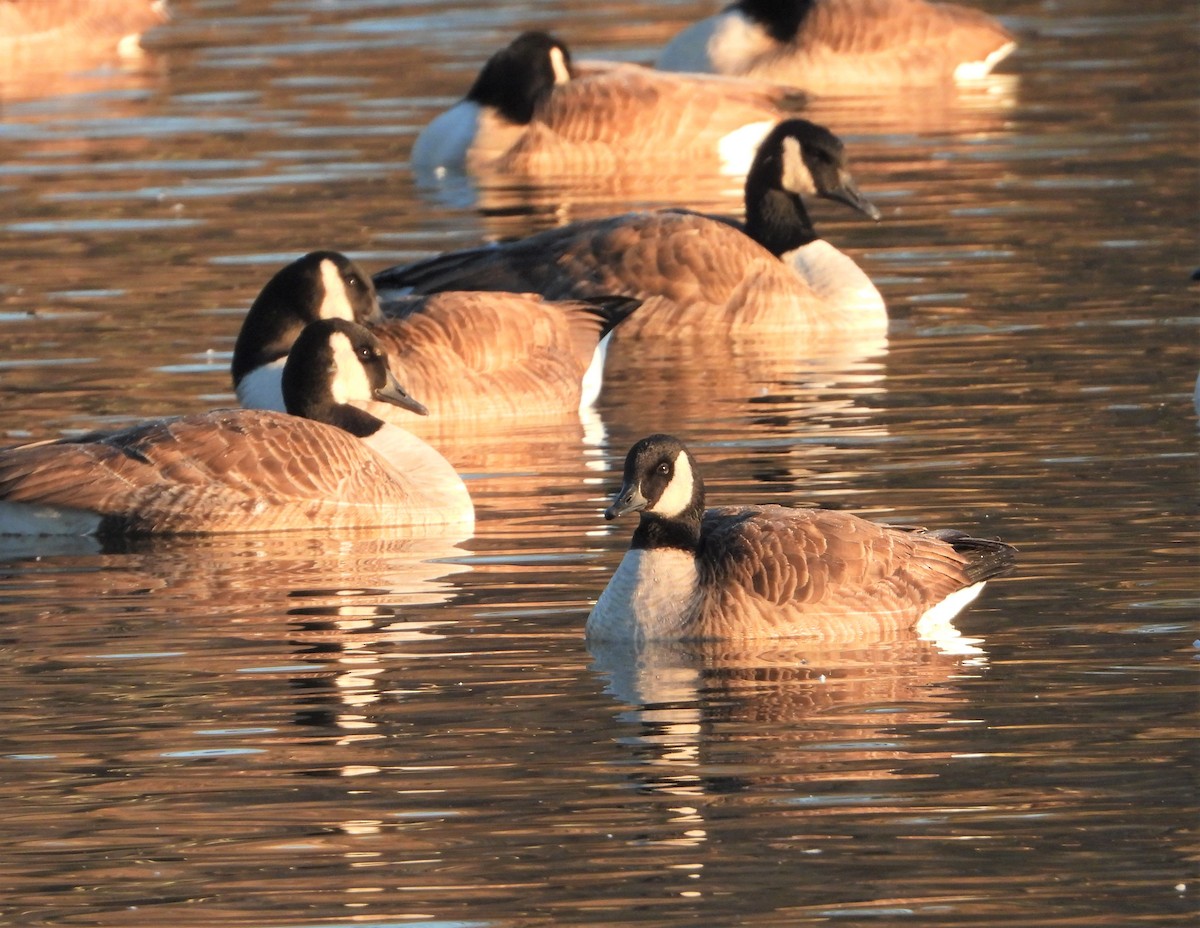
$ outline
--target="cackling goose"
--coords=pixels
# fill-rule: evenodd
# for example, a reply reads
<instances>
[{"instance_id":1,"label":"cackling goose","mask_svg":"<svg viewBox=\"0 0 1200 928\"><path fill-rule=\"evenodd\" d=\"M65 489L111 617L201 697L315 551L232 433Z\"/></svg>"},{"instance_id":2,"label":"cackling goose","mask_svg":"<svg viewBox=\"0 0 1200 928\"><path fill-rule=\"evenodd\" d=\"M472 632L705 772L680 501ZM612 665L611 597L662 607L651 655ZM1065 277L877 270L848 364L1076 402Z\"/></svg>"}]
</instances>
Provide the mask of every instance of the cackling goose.
<instances>
[{"instance_id":1,"label":"cackling goose","mask_svg":"<svg viewBox=\"0 0 1200 928\"><path fill-rule=\"evenodd\" d=\"M265 285L246 316L234 347L232 374L239 400L247 408L281 409L280 372L291 343L306 324L320 318L344 318L367 326L385 347L393 373L427 404L431 419L547 416L574 413L593 401L598 391L602 360L593 365L601 338L639 304L627 298L548 302L535 295L457 292L392 301L382 313L371 280L352 260L337 252L316 250L285 266Z\"/></svg>"},{"instance_id":2,"label":"cackling goose","mask_svg":"<svg viewBox=\"0 0 1200 928\"><path fill-rule=\"evenodd\" d=\"M637 441L626 457L623 485L605 516L608 520L636 510L641 516L630 547L589 616L586 627L589 638L598 640L735 639L802 637L839 639L947 621L979 594L986 580L1008 570L1016 550L1003 542L972 538L958 531L928 531L877 524L844 512L768 506L739 506L705 509L704 487L695 459L676 437L659 434Z\"/></svg>"},{"instance_id":3,"label":"cackling goose","mask_svg":"<svg viewBox=\"0 0 1200 928\"><path fill-rule=\"evenodd\" d=\"M496 172L541 177L553 175L593 176L647 171L647 162L686 164L690 170L744 176L758 144L773 125L803 102L795 91L779 85L709 76L666 74L633 64L599 63L583 70L575 65L564 42L544 32L526 32L489 59L464 99L434 119L419 135L410 158L415 171L435 176L446 171Z\"/></svg>"},{"instance_id":4,"label":"cackling goose","mask_svg":"<svg viewBox=\"0 0 1200 928\"><path fill-rule=\"evenodd\" d=\"M745 224L682 210L629 213L605 219L578 222L513 241L454 252L376 274L375 285L384 293L399 289L420 293L467 289L539 293L550 300L616 294L642 299L641 307L613 331L614 339L683 337L746 330L787 334L808 328L853 331L887 329L886 309L878 290L854 261L816 235L800 195L814 194L842 201L876 219L879 212L861 196L848 170L841 141L825 128L797 119L780 122L762 142L745 182Z\"/></svg>"},{"instance_id":5,"label":"cackling goose","mask_svg":"<svg viewBox=\"0 0 1200 928\"><path fill-rule=\"evenodd\" d=\"M999 22L981 11L947 3L933 3L922 0L738 0L720 12L685 29L668 44L655 66L666 71L706 72L776 81L821 95L868 90L888 91L900 86L925 85L983 77L1015 48L1015 38Z\"/></svg>"},{"instance_id":6,"label":"cackling goose","mask_svg":"<svg viewBox=\"0 0 1200 928\"><path fill-rule=\"evenodd\" d=\"M389 371L380 343L361 326L337 319L312 322L297 338L283 372L283 392L289 411L229 410L152 421L116 432L95 432L76 438L30 444L0 451L0 534L178 534L472 523L473 507L464 483L439 453L414 436L349 404L354 401L385 401L423 414L425 408L406 394Z\"/></svg>"}]
</instances>

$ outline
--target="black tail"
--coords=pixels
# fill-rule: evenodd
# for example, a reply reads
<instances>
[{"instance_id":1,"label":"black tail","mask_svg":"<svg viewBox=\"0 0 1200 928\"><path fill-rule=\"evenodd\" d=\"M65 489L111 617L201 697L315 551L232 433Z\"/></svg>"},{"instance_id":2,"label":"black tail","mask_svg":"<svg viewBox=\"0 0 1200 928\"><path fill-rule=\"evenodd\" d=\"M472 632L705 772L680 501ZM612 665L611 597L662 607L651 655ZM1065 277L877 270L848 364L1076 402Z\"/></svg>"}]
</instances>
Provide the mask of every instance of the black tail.
<instances>
[{"instance_id":1,"label":"black tail","mask_svg":"<svg viewBox=\"0 0 1200 928\"><path fill-rule=\"evenodd\" d=\"M592 313L603 320L604 324L601 333L601 338L606 335L621 322L634 312L643 302L641 298L612 295L583 298L581 302L589 304L589 308Z\"/></svg>"}]
</instances>

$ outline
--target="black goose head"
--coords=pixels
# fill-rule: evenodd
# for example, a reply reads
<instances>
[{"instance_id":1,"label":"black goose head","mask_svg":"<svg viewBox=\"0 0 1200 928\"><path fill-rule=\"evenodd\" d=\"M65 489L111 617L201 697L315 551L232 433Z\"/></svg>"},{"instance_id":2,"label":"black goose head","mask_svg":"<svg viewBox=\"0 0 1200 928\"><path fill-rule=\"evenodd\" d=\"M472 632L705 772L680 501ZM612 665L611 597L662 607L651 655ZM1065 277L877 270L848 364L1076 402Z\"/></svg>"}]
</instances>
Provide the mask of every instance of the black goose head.
<instances>
[{"instance_id":1,"label":"black goose head","mask_svg":"<svg viewBox=\"0 0 1200 928\"><path fill-rule=\"evenodd\" d=\"M506 120L523 126L531 121L538 104L558 83L564 83L573 77L570 53L565 44L546 32L530 31L520 35L506 47L494 53L484 66L465 98L482 106L494 107Z\"/></svg>"},{"instance_id":2,"label":"black goose head","mask_svg":"<svg viewBox=\"0 0 1200 928\"><path fill-rule=\"evenodd\" d=\"M842 142L829 130L803 119L790 119L777 124L760 144L748 174L745 186L746 232L778 256L817 238L802 201L802 195L816 195L845 203L876 220L880 218L879 211L862 195L849 171Z\"/></svg>"},{"instance_id":3,"label":"black goose head","mask_svg":"<svg viewBox=\"0 0 1200 928\"><path fill-rule=\"evenodd\" d=\"M381 426L381 421L348 404L357 401L383 401L426 416L427 408L409 396L389 369L386 354L376 337L357 323L339 319L314 321L305 327L293 345L283 369L282 386L284 399L288 413L339 426L359 435L371 434Z\"/></svg>"},{"instance_id":4,"label":"black goose head","mask_svg":"<svg viewBox=\"0 0 1200 928\"><path fill-rule=\"evenodd\" d=\"M700 526L704 511L705 493L703 481L691 454L679 439L665 434L655 434L642 439L633 445L626 457L622 486L604 516L608 521L633 511L642 513L638 528L632 546L646 548L667 546L695 549L699 542Z\"/></svg>"},{"instance_id":5,"label":"black goose head","mask_svg":"<svg viewBox=\"0 0 1200 928\"><path fill-rule=\"evenodd\" d=\"M286 356L305 325L320 319L340 318L364 324L381 320L382 314L375 289L370 277L351 259L336 251L313 251L283 267L265 285L248 312L236 341L232 363L232 375L235 386L250 372L265 364L270 364Z\"/></svg>"},{"instance_id":6,"label":"black goose head","mask_svg":"<svg viewBox=\"0 0 1200 928\"><path fill-rule=\"evenodd\" d=\"M739 11L748 18L760 24L769 36L777 42L786 43L794 40L803 22L811 11L815 0L740 0L730 7Z\"/></svg>"}]
</instances>

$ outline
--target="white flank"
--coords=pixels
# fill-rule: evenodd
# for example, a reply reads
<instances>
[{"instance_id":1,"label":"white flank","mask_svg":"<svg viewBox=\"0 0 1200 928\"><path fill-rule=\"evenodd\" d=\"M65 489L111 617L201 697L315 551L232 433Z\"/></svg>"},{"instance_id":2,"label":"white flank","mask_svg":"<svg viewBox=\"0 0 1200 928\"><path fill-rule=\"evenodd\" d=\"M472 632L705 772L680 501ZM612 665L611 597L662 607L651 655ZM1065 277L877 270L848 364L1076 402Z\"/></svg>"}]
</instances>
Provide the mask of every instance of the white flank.
<instances>
[{"instance_id":1,"label":"white flank","mask_svg":"<svg viewBox=\"0 0 1200 928\"><path fill-rule=\"evenodd\" d=\"M713 69L708 50L709 46L717 27L719 17L712 17L701 21L685 29L669 42L655 64L656 69L665 71L711 73Z\"/></svg>"},{"instance_id":2,"label":"white flank","mask_svg":"<svg viewBox=\"0 0 1200 928\"><path fill-rule=\"evenodd\" d=\"M333 356L334 369L330 385L334 402L342 404L355 400L373 400L373 391L362 364L356 355L350 339L343 333L337 332L330 339Z\"/></svg>"},{"instance_id":3,"label":"white flank","mask_svg":"<svg viewBox=\"0 0 1200 928\"><path fill-rule=\"evenodd\" d=\"M598 343L588 367L582 379L580 403L579 407L581 411L585 410L594 405L599 396L603 381L603 370L612 333L610 330Z\"/></svg>"},{"instance_id":4,"label":"white flank","mask_svg":"<svg viewBox=\"0 0 1200 928\"><path fill-rule=\"evenodd\" d=\"M281 358L275 361L252 370L241 379L236 388L236 393L240 404L243 408L271 410L282 412L286 411L282 393L282 370L287 358Z\"/></svg>"},{"instance_id":5,"label":"white flank","mask_svg":"<svg viewBox=\"0 0 1200 928\"><path fill-rule=\"evenodd\" d=\"M691 553L672 548L632 549L627 552L588 618L586 628L587 638L602 640L636 641L679 638L681 626L696 601L698 576L694 557Z\"/></svg>"},{"instance_id":6,"label":"white flank","mask_svg":"<svg viewBox=\"0 0 1200 928\"><path fill-rule=\"evenodd\" d=\"M916 628L919 633L926 634L934 627L948 623L980 594L986 583L986 580L956 591L928 609L919 619Z\"/></svg>"},{"instance_id":7,"label":"white flank","mask_svg":"<svg viewBox=\"0 0 1200 928\"><path fill-rule=\"evenodd\" d=\"M321 262L320 269L324 294L319 313L321 319L340 319L352 322L356 321L353 308L343 280L335 264L328 258Z\"/></svg>"},{"instance_id":8,"label":"white flank","mask_svg":"<svg viewBox=\"0 0 1200 928\"><path fill-rule=\"evenodd\" d=\"M81 536L95 534L102 518L98 514L82 510L0 501L0 535L60 535Z\"/></svg>"},{"instance_id":9,"label":"white flank","mask_svg":"<svg viewBox=\"0 0 1200 928\"><path fill-rule=\"evenodd\" d=\"M682 451L675 460L674 473L666 489L655 503L646 510L670 518L675 517L684 511L692 500L694 489L694 479L689 455Z\"/></svg>"},{"instance_id":10,"label":"white flank","mask_svg":"<svg viewBox=\"0 0 1200 928\"><path fill-rule=\"evenodd\" d=\"M963 62L956 67L953 78L957 81L979 80L987 76L997 64L1011 53L1016 47L1016 42L1009 42L987 56L983 61Z\"/></svg>"},{"instance_id":11,"label":"white flank","mask_svg":"<svg viewBox=\"0 0 1200 928\"><path fill-rule=\"evenodd\" d=\"M744 178L749 170L760 143L773 126L773 122L765 121L745 125L723 137L718 143L718 154L720 161L720 172L726 175Z\"/></svg>"},{"instance_id":12,"label":"white flank","mask_svg":"<svg viewBox=\"0 0 1200 928\"><path fill-rule=\"evenodd\" d=\"M479 126L481 108L477 103L464 100L438 116L420 133L413 147L410 159L412 169L427 174L436 173L440 168L465 172L467 155L475 139Z\"/></svg>"}]
</instances>

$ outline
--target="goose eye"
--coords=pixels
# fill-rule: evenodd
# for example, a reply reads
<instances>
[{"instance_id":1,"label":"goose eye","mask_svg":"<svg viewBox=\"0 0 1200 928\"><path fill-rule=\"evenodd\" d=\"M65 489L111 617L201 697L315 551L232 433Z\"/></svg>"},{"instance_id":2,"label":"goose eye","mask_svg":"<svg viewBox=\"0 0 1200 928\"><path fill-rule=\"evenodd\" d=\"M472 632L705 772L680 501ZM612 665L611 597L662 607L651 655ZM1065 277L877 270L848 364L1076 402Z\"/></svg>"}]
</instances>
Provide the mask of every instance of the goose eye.
<instances>
[{"instance_id":1,"label":"goose eye","mask_svg":"<svg viewBox=\"0 0 1200 928\"><path fill-rule=\"evenodd\" d=\"M344 278L346 284L352 287L357 287L361 285L361 281L357 275L353 273L347 273Z\"/></svg>"},{"instance_id":2,"label":"goose eye","mask_svg":"<svg viewBox=\"0 0 1200 928\"><path fill-rule=\"evenodd\" d=\"M365 361L371 361L375 356L375 352L369 347L365 346L360 348L358 352L360 358Z\"/></svg>"},{"instance_id":3,"label":"goose eye","mask_svg":"<svg viewBox=\"0 0 1200 928\"><path fill-rule=\"evenodd\" d=\"M663 462L658 465L657 470L658 473L665 476L669 476L671 472L671 467L667 462Z\"/></svg>"}]
</instances>

